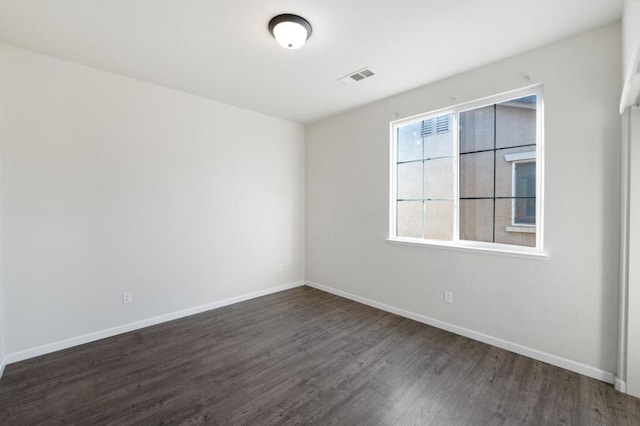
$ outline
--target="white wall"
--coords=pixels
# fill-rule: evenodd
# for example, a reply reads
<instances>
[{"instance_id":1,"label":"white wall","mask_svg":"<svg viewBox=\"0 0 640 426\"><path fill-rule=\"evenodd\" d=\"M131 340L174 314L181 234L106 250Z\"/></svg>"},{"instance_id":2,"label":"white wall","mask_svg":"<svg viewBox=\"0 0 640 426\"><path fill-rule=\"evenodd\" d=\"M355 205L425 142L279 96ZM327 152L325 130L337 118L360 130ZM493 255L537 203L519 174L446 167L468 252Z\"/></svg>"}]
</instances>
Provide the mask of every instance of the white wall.
<instances>
[{"instance_id":1,"label":"white wall","mask_svg":"<svg viewBox=\"0 0 640 426\"><path fill-rule=\"evenodd\" d=\"M0 46L0 106L3 119L2 172L3 214L7 347L10 353L159 315L289 283L304 280L304 129L301 125L82 66L6 46ZM121 291L133 291L134 304L121 305Z\"/></svg>"},{"instance_id":2,"label":"white wall","mask_svg":"<svg viewBox=\"0 0 640 426\"><path fill-rule=\"evenodd\" d=\"M3 373L6 360L6 349L5 338L6 334L5 313L5 304L6 306L4 291L4 278L2 240L3 235L2 230L2 204L1 165L3 134L3 128L4 128L2 111L0 109L0 377ZM0 77L1 79L2 71L0 66Z\"/></svg>"},{"instance_id":3,"label":"white wall","mask_svg":"<svg viewBox=\"0 0 640 426\"><path fill-rule=\"evenodd\" d=\"M309 125L306 130L306 221L307 225L306 258L307 280L553 355L611 373L616 369L620 178L619 173L620 141L620 118L617 113L621 83L621 53L620 24L616 23L426 86ZM540 82L544 84L545 120L545 249L548 261L385 243L388 230L389 145L389 121L418 114L450 105L452 96L457 104ZM441 302L444 289L454 292L454 303L450 305ZM375 78L360 84L375 84ZM531 75L531 81L525 81L524 74Z\"/></svg>"},{"instance_id":4,"label":"white wall","mask_svg":"<svg viewBox=\"0 0 640 426\"><path fill-rule=\"evenodd\" d=\"M628 293L627 310L628 314L627 321L627 334L626 373L627 392L640 398L640 108L631 108L629 113L630 119L630 182L629 247L629 258Z\"/></svg>"}]
</instances>

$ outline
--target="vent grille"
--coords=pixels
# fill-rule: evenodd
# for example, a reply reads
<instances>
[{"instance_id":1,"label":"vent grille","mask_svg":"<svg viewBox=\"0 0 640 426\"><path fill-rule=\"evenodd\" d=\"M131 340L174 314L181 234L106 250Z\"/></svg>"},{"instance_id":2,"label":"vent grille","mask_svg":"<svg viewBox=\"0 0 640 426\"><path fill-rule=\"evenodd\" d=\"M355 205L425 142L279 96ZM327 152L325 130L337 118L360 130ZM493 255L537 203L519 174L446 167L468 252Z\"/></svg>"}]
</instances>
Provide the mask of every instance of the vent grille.
<instances>
[{"instance_id":1,"label":"vent grille","mask_svg":"<svg viewBox=\"0 0 640 426\"><path fill-rule=\"evenodd\" d=\"M433 134L433 120L427 120L422 122L421 135L423 137L429 136Z\"/></svg>"},{"instance_id":2,"label":"vent grille","mask_svg":"<svg viewBox=\"0 0 640 426\"><path fill-rule=\"evenodd\" d=\"M374 76L376 74L368 68L364 68L348 74L337 80L345 84L349 84L363 80L370 77Z\"/></svg>"},{"instance_id":3,"label":"vent grille","mask_svg":"<svg viewBox=\"0 0 640 426\"><path fill-rule=\"evenodd\" d=\"M449 116L442 116L422 121L421 130L421 136L424 137L430 136L434 134L434 127L437 134L447 133L449 130Z\"/></svg>"},{"instance_id":4,"label":"vent grille","mask_svg":"<svg viewBox=\"0 0 640 426\"><path fill-rule=\"evenodd\" d=\"M449 131L449 117L447 116L443 116L441 117L437 117L437 122L436 126L438 134L443 133L445 133Z\"/></svg>"}]
</instances>

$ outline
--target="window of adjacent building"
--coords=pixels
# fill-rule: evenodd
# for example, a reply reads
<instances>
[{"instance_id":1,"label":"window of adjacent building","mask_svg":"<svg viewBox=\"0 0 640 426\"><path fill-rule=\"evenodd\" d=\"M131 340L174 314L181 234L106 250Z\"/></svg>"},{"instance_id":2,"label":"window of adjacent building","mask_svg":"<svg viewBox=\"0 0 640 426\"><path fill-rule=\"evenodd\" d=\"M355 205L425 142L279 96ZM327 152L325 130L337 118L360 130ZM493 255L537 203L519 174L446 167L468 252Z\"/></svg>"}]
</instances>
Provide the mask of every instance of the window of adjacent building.
<instances>
[{"instance_id":1,"label":"window of adjacent building","mask_svg":"<svg viewBox=\"0 0 640 426\"><path fill-rule=\"evenodd\" d=\"M541 201L539 196L541 185L541 90L536 88L486 101L463 105L446 110L392 123L392 174L391 239L408 240L416 242L453 242L462 245L490 246L501 245L531 247L541 250Z\"/></svg>"},{"instance_id":2,"label":"window of adjacent building","mask_svg":"<svg viewBox=\"0 0 640 426\"><path fill-rule=\"evenodd\" d=\"M535 172L536 166L534 161L518 162L514 163L513 174L514 176L513 225L535 225L535 193L536 183Z\"/></svg>"}]
</instances>

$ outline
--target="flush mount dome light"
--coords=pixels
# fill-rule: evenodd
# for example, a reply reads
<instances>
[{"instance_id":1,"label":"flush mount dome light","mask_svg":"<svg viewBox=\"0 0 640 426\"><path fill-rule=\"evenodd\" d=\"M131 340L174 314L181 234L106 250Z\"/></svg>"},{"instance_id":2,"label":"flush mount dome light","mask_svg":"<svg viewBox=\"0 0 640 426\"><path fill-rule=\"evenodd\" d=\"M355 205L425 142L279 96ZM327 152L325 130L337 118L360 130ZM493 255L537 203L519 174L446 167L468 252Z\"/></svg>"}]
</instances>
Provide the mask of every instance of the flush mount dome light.
<instances>
[{"instance_id":1,"label":"flush mount dome light","mask_svg":"<svg viewBox=\"0 0 640 426\"><path fill-rule=\"evenodd\" d=\"M279 44L283 47L289 49L296 49L300 47L304 44L311 34L312 30L311 26L307 20L299 16L291 14L281 14L271 19L268 26L270 32Z\"/></svg>"}]
</instances>

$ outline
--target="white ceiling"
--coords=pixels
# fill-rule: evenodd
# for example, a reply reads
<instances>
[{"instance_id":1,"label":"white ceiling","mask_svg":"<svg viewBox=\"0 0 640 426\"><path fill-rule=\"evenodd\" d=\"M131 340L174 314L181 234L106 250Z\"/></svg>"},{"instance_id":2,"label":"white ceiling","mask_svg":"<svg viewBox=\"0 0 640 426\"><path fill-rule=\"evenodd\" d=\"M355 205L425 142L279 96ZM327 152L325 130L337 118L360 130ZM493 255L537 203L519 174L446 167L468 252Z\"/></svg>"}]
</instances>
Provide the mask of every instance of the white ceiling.
<instances>
[{"instance_id":1,"label":"white ceiling","mask_svg":"<svg viewBox=\"0 0 640 426\"><path fill-rule=\"evenodd\" d=\"M622 16L622 0L230 0L0 0L0 41L6 43L268 114L306 123L518 53L618 19ZM306 18L313 27L313 34L305 46L293 51L280 48L267 31L268 20L279 13L296 13ZM335 80L366 65L377 74L356 84L344 85Z\"/></svg>"}]
</instances>

